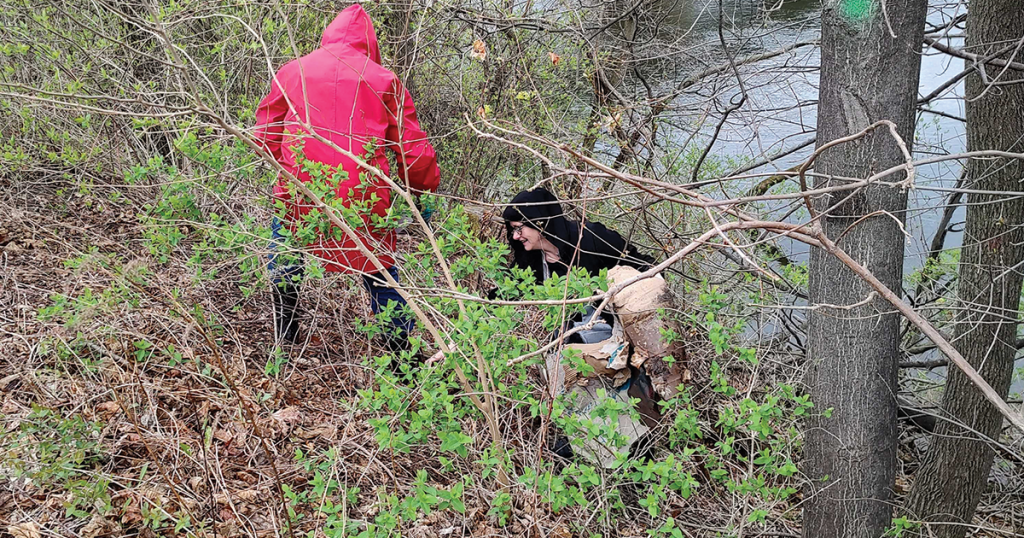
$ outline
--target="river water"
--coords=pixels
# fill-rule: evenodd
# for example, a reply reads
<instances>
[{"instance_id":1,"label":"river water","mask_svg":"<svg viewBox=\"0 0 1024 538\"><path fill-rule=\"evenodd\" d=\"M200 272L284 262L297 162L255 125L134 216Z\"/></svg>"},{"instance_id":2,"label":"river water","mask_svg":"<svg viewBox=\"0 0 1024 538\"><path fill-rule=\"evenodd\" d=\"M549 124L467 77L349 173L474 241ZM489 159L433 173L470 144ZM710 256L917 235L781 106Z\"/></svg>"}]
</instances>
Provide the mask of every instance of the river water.
<instances>
[{"instance_id":1,"label":"river water","mask_svg":"<svg viewBox=\"0 0 1024 538\"><path fill-rule=\"evenodd\" d=\"M816 121L820 49L809 45L779 57L739 67L747 90L747 102L726 123L712 151L713 155L753 161L784 152L813 138ZM794 0L771 5L771 0L725 0L724 5L725 33L735 58L740 59L780 48L793 43L814 40L820 37L820 0ZM908 235L906 272L920 268L940 219L946 193L928 189L953 187L963 166L955 160L919 168L918 188L911 191L906 218ZM945 116L922 112L919 117L914 146L916 158L964 151L964 122ZM699 1L670 4L679 14L675 24L700 36L696 38L704 43L717 44L717 1ZM930 50L922 56L919 97L926 95L963 69L963 61ZM964 117L962 81L951 88L927 108L958 118ZM813 147L807 147L753 170L757 172L780 171L799 163L811 153ZM928 17L929 24L940 26L961 12L944 1L934 1ZM696 109L686 124L695 125L708 99L703 95L688 94L681 97L683 107L692 106ZM703 123L701 131L709 138L720 115L712 114ZM946 247L959 247L961 239L958 226L947 238ZM720 89L723 103L740 91L737 87ZM805 249L790 244L790 252L801 260ZM962 37L948 40L952 46L962 47ZM962 209L953 222L963 221ZM719 52L714 61L726 61Z\"/></svg>"},{"instance_id":2,"label":"river water","mask_svg":"<svg viewBox=\"0 0 1024 538\"><path fill-rule=\"evenodd\" d=\"M725 123L710 153L726 163L724 171L782 153L812 139L815 130L820 52L817 46L805 46L774 58L739 66L748 99ZM733 56L738 60L820 37L820 0L722 0L723 34ZM917 187L910 192L906 220L907 235L905 271L908 275L921 267L938 226L948 193L936 189L953 188L964 166L958 160L918 167ZM727 62L718 40L718 0L664 0L661 7L675 43L694 43L692 47L679 48L690 73ZM965 151L963 85L960 81L931 102L926 109L919 114L913 147L916 159ZM711 136L724 108L741 93L738 86L723 75L718 81L682 95L677 102L681 111L671 116L668 135L677 140L688 140L695 129L700 134L691 142L703 148ZM963 69L964 61L929 49L922 56L919 98L929 94ZM941 0L932 0L927 19L930 26L941 27L965 10L965 6ZM806 159L814 145L777 158L752 172L782 171ZM955 248L961 245L964 210L962 206L954 214L944 248ZM908 376L921 378L925 383L938 381L946 375L943 368L927 371L907 371ZM792 259L807 260L807 246L791 242L781 245ZM960 30L953 29L945 43L958 48L964 45ZM1011 399L1020 398L1024 382L1018 379L1011 389ZM1024 357L1017 361L1018 368L1024 367ZM686 73L671 78L681 80Z\"/></svg>"}]
</instances>

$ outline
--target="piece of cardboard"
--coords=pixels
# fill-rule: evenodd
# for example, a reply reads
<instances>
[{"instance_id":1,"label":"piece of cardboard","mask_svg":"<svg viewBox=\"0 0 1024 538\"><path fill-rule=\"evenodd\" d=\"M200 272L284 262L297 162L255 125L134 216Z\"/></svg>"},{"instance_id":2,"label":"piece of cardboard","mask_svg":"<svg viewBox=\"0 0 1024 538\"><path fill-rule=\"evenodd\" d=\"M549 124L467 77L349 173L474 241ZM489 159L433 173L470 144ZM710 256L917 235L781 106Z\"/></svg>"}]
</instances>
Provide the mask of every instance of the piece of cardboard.
<instances>
[{"instance_id":1,"label":"piece of cardboard","mask_svg":"<svg viewBox=\"0 0 1024 538\"><path fill-rule=\"evenodd\" d=\"M611 379L622 378L620 370L624 370L628 359L628 345L621 340L612 339L591 344L566 344L564 348L578 351L585 362L595 370L587 376L581 375L573 366L561 360L563 356L557 352L548 354L546 362L548 374L546 376L550 392L553 396L565 391L565 387L570 387L576 384L586 377L604 376ZM610 368L611 364L622 365L618 368ZM628 368L624 377L628 379Z\"/></svg>"}]
</instances>

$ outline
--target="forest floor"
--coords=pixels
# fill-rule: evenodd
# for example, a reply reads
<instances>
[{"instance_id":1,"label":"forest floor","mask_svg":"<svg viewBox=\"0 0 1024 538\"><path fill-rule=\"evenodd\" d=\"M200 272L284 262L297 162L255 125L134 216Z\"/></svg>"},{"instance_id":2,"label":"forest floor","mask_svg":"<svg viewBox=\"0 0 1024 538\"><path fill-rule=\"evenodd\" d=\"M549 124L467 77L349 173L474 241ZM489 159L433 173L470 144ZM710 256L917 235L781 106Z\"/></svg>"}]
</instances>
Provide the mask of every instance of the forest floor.
<instances>
[{"instance_id":1,"label":"forest floor","mask_svg":"<svg viewBox=\"0 0 1024 538\"><path fill-rule=\"evenodd\" d=\"M295 453L333 447L343 454L344 468L334 470L352 475L351 484L404 484L413 482L419 465L400 454L379 453L368 423L352 405L357 390L373 385L373 374L358 358L371 352L369 339L353 330L351 320L370 315L363 291L350 283L325 282L322 290L305 290L306 310L335 313L330 317L303 318L304 343L287 350L289 357L276 376L264 373L274 349L269 289L243 299L229 277L218 279L211 285L183 287L197 292L197 296L172 298L168 291L188 276L171 262L150 279L146 290L154 299L150 313L111 327L102 324L117 312L86 312L69 324L40 320L40 313L54 304L53 294L78 297L87 286L98 294L112 286L117 276L94 270L78 271L65 263L87 254L93 245L126 261L144 256L139 225L133 214L111 214L107 200L70 196L56 206L54 194L24 193L14 208L7 199L0 210L10 217L0 229L3 319L0 343L6 456L30 450L41 434L19 435L23 421L46 421L32 412L34 408L65 409L104 426L89 437L103 455L96 467L110 483L112 511L85 521L66 515L65 507L75 493L4 477L6 485L0 493L0 517L6 523L35 522L49 535L115 536L153 522L153 508L171 515L183 507L196 521L212 517L219 522L216 535L275 535L282 526L275 518L280 504L274 477L285 483L306 482ZM133 342L140 333L167 339L167 328L154 325L171 318L171 302L203 305L216 313L231 333L223 336L220 357L236 389L231 391L214 372L217 365L190 367L190 355L191 348L178 346L185 355L177 368L157 360L138 360ZM109 332L105 349L75 349L73 342L78 332ZM428 524L442 528L474 523L433 519ZM240 400L254 410L255 426L241 409ZM62 342L72 353L53 353Z\"/></svg>"},{"instance_id":2,"label":"forest floor","mask_svg":"<svg viewBox=\"0 0 1024 538\"><path fill-rule=\"evenodd\" d=\"M132 209L91 194L66 194L46 186L23 191L6 184L0 210L7 217L0 227L0 377L4 470L0 475L0 531L23 537L72 536L171 535L183 519L216 523L194 534L212 536L282 536L280 483L297 490L318 472L360 492L339 512L348 518L371 521L382 505L379 491L409 492L422 468L432 480L444 476L436 460L379 449L366 411L355 404L359 390L374 387L375 375L361 357L380 352L353 324L370 316L365 293L352 277L329 277L304 290L305 311L319 314L303 319L304 343L287 350L287 361L275 360L269 290L257 290L245 297L227 266L222 277L190 285L182 259L155 266L127 297L143 298L140 305L119 304L121 295L102 295L130 281L101 261L109 258L151 264L141 240L142 228ZM465 493L466 514L437 510L406 526L405 536L570 536L568 522L576 513L516 507L504 526L489 512L494 494L476 485ZM1024 532L1024 483L1021 466L1000 457L994 481L975 520L977 536L1006 536ZM176 360L157 360L153 350L135 345L138 341L193 342L210 338L186 322L191 307L196 304L217 315L224 329L218 346L178 345ZM709 489L709 496L692 498L678 517L694 536L707 535L706 524L731 510ZM903 428L897 494L905 494L920 455L922 433ZM518 435L521 451L537 450L540 444L529 422L509 418L506 427L524 429ZM775 536L799 535L798 509L780 515ZM649 536L642 517L617 522L617 536ZM77 298L73 316L50 314L59 296ZM334 450L335 459L315 462L305 455ZM300 520L299 531L321 528L324 521ZM96 300L88 304L82 299L87 287ZM33 480L18 476L13 470L32 472ZM191 295L175 295L173 289L186 289Z\"/></svg>"}]
</instances>

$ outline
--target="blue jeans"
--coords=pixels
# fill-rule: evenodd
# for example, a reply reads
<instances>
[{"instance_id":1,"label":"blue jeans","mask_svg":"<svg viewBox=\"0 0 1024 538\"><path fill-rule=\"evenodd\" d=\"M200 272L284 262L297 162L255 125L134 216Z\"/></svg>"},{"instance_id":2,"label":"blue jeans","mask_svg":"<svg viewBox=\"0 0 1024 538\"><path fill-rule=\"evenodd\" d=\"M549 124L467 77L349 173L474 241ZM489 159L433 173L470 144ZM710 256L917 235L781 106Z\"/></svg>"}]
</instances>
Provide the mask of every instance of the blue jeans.
<instances>
[{"instance_id":1,"label":"blue jeans","mask_svg":"<svg viewBox=\"0 0 1024 538\"><path fill-rule=\"evenodd\" d=\"M372 312L376 315L391 302L395 302L397 311L391 318L391 323L402 337L412 330L415 320L407 314L404 308L407 304L405 300L395 289L390 287L384 277L379 273L363 274L362 279L364 286L370 294ZM280 285L284 282L292 282L294 277L301 279L304 273L304 268L301 263L282 265L277 263L277 250L284 247L282 243L284 237L280 232L283 225L275 215L271 225L272 239L269 246L270 252L268 258L268 270L275 285ZM399 275L397 267L393 266L385 270L395 281L399 283Z\"/></svg>"}]
</instances>

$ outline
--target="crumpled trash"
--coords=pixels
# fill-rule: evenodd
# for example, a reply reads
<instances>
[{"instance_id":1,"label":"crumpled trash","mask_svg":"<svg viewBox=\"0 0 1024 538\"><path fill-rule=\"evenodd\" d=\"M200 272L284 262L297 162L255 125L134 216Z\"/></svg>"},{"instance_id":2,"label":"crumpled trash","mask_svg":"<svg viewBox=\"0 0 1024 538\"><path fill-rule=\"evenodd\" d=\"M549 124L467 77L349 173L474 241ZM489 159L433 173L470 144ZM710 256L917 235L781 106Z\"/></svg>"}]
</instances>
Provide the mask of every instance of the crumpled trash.
<instances>
[{"instance_id":1,"label":"crumpled trash","mask_svg":"<svg viewBox=\"0 0 1024 538\"><path fill-rule=\"evenodd\" d=\"M583 343L588 344L602 342L613 337L613 327L603 320L603 318L599 318L592 328L579 331L577 335ZM591 305L587 305L582 321L574 321L571 328L576 328L587 324L595 315L595 308Z\"/></svg>"},{"instance_id":2,"label":"crumpled trash","mask_svg":"<svg viewBox=\"0 0 1024 538\"><path fill-rule=\"evenodd\" d=\"M584 456L605 467L612 466L620 453L624 455L655 426L661 417L656 398L670 399L676 396L680 385L690 382L693 376L682 342L666 342L662 336L666 331L682 334L683 330L678 322L658 315L658 310L674 310L676 304L661 275L626 286L613 300L615 319L614 326L599 320L592 329L578 332L584 343L566 344L562 349L576 350L593 372L583 375L557 351L547 354L543 373L551 397L562 397L570 414L604 427L610 424L610 418L592 416L592 411L603 401L599 391L603 390L603 398L626 404L628 410L637 410L636 414L625 412L619 414L615 431L626 440L619 446L605 435L585 440L582 452ZM639 274L636 269L618 265L608 272L609 285L614 286ZM582 321L575 322L574 328L586 324L594 315L594 308L588 307Z\"/></svg>"},{"instance_id":3,"label":"crumpled trash","mask_svg":"<svg viewBox=\"0 0 1024 538\"><path fill-rule=\"evenodd\" d=\"M549 392L553 398L565 393L572 387L588 379L596 377L606 377L611 379L613 387L623 386L630 377L629 369L625 367L628 359L628 346L623 340L610 339L603 342L588 344L566 344L564 348L578 351L585 362L595 370L585 377L566 361L562 361L563 355L558 352L549 353L546 359L545 378L548 385ZM612 364L622 365L618 368L612 368Z\"/></svg>"},{"instance_id":4,"label":"crumpled trash","mask_svg":"<svg viewBox=\"0 0 1024 538\"><path fill-rule=\"evenodd\" d=\"M597 406L609 399L633 408L627 384L616 388L613 381L603 376L596 376L583 385L576 384L569 388L566 403L569 413L578 417L583 421L590 420L604 430L606 426L613 423L613 419L605 416L595 417L592 413ZM623 411L618 414L614 431L621 437L621 446L617 446L612 436L600 435L593 439L588 436L584 439L582 448L578 450L580 454L605 468L612 468L620 455L625 456L629 454L630 447L651 430L643 421L627 411Z\"/></svg>"},{"instance_id":5,"label":"crumpled trash","mask_svg":"<svg viewBox=\"0 0 1024 538\"><path fill-rule=\"evenodd\" d=\"M619 454L627 455L631 446L651 429L643 418L637 418L628 410L636 408L630 399L637 397L634 390L630 390L632 377L635 371L629 368L629 344L625 341L621 325L616 321L615 326L610 328L610 337L600 342L568 344L563 348L578 351L586 364L593 368L593 372L583 375L565 360L563 354L556 351L547 355L543 371L550 395L554 398L562 397L569 413L583 421L592 421L603 429L614 421L608 417L591 415L595 408L608 398L626 405L627 411L620 412L614 431L624 438L618 447L611 436L601 435L584 441L581 453L590 460L606 468L613 466Z\"/></svg>"}]
</instances>

